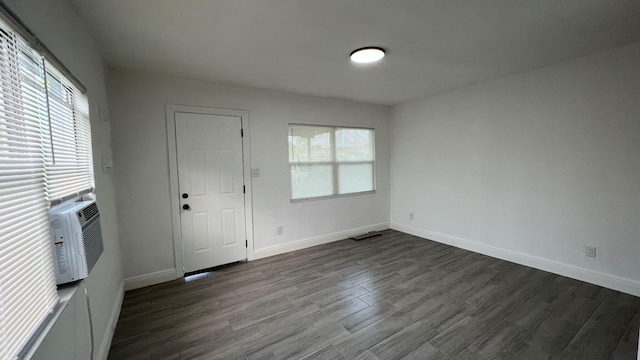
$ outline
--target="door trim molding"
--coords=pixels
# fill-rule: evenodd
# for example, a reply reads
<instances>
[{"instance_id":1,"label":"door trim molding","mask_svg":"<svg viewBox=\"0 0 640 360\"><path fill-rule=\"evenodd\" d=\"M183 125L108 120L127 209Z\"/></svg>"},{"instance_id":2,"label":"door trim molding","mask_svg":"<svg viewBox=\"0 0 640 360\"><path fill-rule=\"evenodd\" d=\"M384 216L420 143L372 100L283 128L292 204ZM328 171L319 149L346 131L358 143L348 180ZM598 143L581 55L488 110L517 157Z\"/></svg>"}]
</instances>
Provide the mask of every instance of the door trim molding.
<instances>
[{"instance_id":1,"label":"door trim molding","mask_svg":"<svg viewBox=\"0 0 640 360\"><path fill-rule=\"evenodd\" d=\"M251 166L250 131L249 112L245 110L229 109L184 105L166 104L166 119L169 169L171 216L172 220L175 266L176 279L184 276L184 266L179 205L178 171L177 164L177 149L175 119L176 112L240 117L243 134L242 142L243 158L243 180L245 187L244 205L245 209L245 232L248 244L246 251L247 260L253 260L254 239L253 230L252 187L250 172Z\"/></svg>"}]
</instances>

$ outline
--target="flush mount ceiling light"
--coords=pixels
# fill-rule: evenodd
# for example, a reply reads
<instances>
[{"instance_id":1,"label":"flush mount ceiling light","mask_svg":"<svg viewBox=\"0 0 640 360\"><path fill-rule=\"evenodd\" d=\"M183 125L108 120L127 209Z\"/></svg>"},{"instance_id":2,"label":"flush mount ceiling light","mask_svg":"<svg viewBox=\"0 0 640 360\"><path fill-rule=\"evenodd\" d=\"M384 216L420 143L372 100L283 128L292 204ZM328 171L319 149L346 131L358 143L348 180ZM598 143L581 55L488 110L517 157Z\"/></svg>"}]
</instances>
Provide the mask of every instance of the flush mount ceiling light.
<instances>
[{"instance_id":1,"label":"flush mount ceiling light","mask_svg":"<svg viewBox=\"0 0 640 360\"><path fill-rule=\"evenodd\" d=\"M351 54L350 57L353 62L360 63L369 63L377 61L381 59L385 56L385 50L381 48L377 47L366 47L354 50Z\"/></svg>"}]
</instances>

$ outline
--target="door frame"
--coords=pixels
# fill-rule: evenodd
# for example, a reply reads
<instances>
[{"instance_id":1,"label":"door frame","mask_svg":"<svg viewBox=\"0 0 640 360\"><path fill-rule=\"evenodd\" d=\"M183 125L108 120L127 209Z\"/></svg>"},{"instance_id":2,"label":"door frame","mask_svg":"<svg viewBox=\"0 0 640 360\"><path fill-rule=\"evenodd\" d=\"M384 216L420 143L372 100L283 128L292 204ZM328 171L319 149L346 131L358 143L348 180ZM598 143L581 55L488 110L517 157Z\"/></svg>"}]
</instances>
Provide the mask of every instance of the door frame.
<instances>
[{"instance_id":1,"label":"door frame","mask_svg":"<svg viewBox=\"0 0 640 360\"><path fill-rule=\"evenodd\" d=\"M166 104L166 116L168 152L171 212L172 224L176 278L183 277L185 273L184 268L184 259L179 202L177 147L175 120L175 113L189 113L237 117L241 118L243 161L243 181L245 188L244 200L245 214L245 231L247 243L246 254L248 260L253 260L254 244L252 198L251 161L249 111L244 110L228 109L186 105Z\"/></svg>"}]
</instances>

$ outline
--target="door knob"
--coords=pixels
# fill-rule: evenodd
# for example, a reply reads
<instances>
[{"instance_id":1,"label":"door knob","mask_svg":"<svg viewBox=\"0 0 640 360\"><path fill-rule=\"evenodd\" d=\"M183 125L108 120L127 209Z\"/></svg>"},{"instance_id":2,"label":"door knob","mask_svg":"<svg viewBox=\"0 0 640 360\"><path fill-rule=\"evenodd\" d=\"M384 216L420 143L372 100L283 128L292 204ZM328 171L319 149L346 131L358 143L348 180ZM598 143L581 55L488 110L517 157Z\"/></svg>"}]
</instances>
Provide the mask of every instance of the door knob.
<instances>
[{"instance_id":1,"label":"door knob","mask_svg":"<svg viewBox=\"0 0 640 360\"><path fill-rule=\"evenodd\" d=\"M181 207L185 210L190 210L190 206L187 204L185 204Z\"/></svg>"},{"instance_id":2,"label":"door knob","mask_svg":"<svg viewBox=\"0 0 640 360\"><path fill-rule=\"evenodd\" d=\"M189 195L187 193L183 193L182 196L182 198L186 199L186 197L187 199Z\"/></svg>"}]
</instances>

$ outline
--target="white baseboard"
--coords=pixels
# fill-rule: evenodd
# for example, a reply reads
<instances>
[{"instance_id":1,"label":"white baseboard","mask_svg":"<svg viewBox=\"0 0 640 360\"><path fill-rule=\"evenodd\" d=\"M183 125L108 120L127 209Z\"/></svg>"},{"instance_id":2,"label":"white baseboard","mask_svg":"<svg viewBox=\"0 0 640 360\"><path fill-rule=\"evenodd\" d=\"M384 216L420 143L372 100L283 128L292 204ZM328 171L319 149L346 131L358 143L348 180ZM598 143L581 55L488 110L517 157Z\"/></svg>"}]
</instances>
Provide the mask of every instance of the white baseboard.
<instances>
[{"instance_id":1,"label":"white baseboard","mask_svg":"<svg viewBox=\"0 0 640 360\"><path fill-rule=\"evenodd\" d=\"M176 278L176 272L175 268L170 268L172 269L168 269L146 274L125 279L124 282L124 290L126 291L144 287L161 283L177 279Z\"/></svg>"},{"instance_id":2,"label":"white baseboard","mask_svg":"<svg viewBox=\"0 0 640 360\"><path fill-rule=\"evenodd\" d=\"M378 231L390 228L389 227L389 223L381 223L347 230L301 240L284 244L276 245L261 249L254 250L253 256L253 260L264 258L276 255L307 248L327 243L345 239L351 236L365 233L371 231Z\"/></svg>"},{"instance_id":3,"label":"white baseboard","mask_svg":"<svg viewBox=\"0 0 640 360\"><path fill-rule=\"evenodd\" d=\"M500 248L427 230L407 225L396 223L391 223L391 228L405 233L464 249L501 259L538 269L605 287L630 294L636 296L640 296L640 283L634 280L608 274L598 272L537 257Z\"/></svg>"},{"instance_id":4,"label":"white baseboard","mask_svg":"<svg viewBox=\"0 0 640 360\"><path fill-rule=\"evenodd\" d=\"M119 287L119 291L110 316L101 344L99 348L98 355L94 358L101 360L106 360L108 356L109 351L119 316L123 300L124 294L124 280Z\"/></svg>"}]
</instances>

